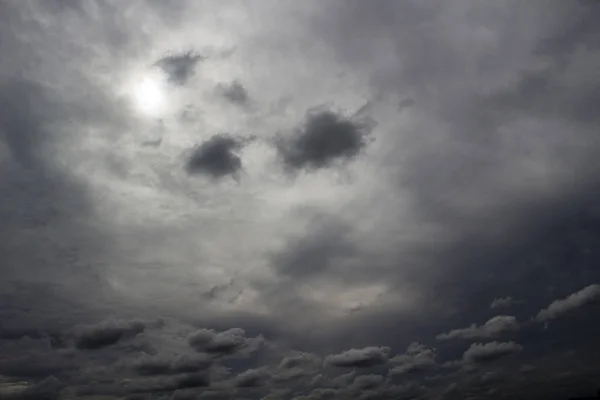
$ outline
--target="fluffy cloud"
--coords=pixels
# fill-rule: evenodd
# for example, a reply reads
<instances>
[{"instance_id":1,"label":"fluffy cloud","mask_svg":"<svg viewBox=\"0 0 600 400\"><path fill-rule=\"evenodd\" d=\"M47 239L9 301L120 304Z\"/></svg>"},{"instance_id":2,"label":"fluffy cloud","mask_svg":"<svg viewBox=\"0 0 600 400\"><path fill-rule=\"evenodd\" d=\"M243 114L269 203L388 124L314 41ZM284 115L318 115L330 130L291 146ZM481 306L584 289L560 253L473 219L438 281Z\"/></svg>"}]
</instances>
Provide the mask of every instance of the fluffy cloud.
<instances>
[{"instance_id":1,"label":"fluffy cloud","mask_svg":"<svg viewBox=\"0 0 600 400\"><path fill-rule=\"evenodd\" d=\"M371 367L387 363L389 352L390 354L390 348L386 347L366 347L361 349L351 349L335 355L330 355L325 358L325 364L330 366L350 368L362 368Z\"/></svg>"},{"instance_id":2,"label":"fluffy cloud","mask_svg":"<svg viewBox=\"0 0 600 400\"><path fill-rule=\"evenodd\" d=\"M197 351L219 356L230 355L236 353L249 353L255 350L262 342L262 338L247 338L244 330L239 328L233 328L226 331L218 332L208 329L200 329L190 336L188 340L189 345Z\"/></svg>"},{"instance_id":3,"label":"fluffy cloud","mask_svg":"<svg viewBox=\"0 0 600 400\"><path fill-rule=\"evenodd\" d=\"M495 298L490 305L490 308L493 309L503 308L507 308L515 304L515 300L512 297L508 296L507 297L501 298Z\"/></svg>"},{"instance_id":4,"label":"fluffy cloud","mask_svg":"<svg viewBox=\"0 0 600 400\"><path fill-rule=\"evenodd\" d=\"M600 284L592 284L574 293L563 299L553 301L547 308L543 309L536 315L535 320L542 322L557 318L564 314L592 303L594 303L600 300Z\"/></svg>"},{"instance_id":5,"label":"fluffy cloud","mask_svg":"<svg viewBox=\"0 0 600 400\"><path fill-rule=\"evenodd\" d=\"M437 358L436 350L427 347L417 342L413 342L408 347L405 354L396 356L390 359L391 364L395 365L389 372L391 375L396 376L425 371L433 368L437 365L436 356Z\"/></svg>"},{"instance_id":6,"label":"fluffy cloud","mask_svg":"<svg viewBox=\"0 0 600 400\"><path fill-rule=\"evenodd\" d=\"M492 318L482 325L480 326L473 324L467 328L457 329L435 336L438 340L461 339L486 338L496 338L506 333L518 331L520 327L519 324L514 316L497 316Z\"/></svg>"}]
</instances>

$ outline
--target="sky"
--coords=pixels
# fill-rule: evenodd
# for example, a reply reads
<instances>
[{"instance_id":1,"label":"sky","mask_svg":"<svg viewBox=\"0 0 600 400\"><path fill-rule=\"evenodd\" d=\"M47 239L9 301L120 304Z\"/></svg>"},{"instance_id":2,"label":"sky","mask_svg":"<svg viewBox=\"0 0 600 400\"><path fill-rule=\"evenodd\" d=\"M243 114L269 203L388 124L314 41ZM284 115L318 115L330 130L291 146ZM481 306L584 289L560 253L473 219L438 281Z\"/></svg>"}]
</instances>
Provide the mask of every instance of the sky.
<instances>
[{"instance_id":1,"label":"sky","mask_svg":"<svg viewBox=\"0 0 600 400\"><path fill-rule=\"evenodd\" d=\"M5 399L325 400L554 399L595 395L600 385L600 206L600 135L600 24L600 2L593 0L402 0L255 0L97 0L0 0L0 398Z\"/></svg>"}]
</instances>

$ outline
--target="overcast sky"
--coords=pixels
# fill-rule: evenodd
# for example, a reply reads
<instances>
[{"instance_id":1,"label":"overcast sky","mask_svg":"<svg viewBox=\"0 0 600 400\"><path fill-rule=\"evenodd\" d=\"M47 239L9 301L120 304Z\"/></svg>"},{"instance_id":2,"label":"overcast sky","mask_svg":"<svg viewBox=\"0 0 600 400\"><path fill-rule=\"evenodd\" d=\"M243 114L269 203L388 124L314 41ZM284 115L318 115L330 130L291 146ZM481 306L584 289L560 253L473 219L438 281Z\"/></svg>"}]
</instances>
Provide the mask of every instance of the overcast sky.
<instances>
[{"instance_id":1,"label":"overcast sky","mask_svg":"<svg viewBox=\"0 0 600 400\"><path fill-rule=\"evenodd\" d=\"M330 400L463 399L560 399L594 394L600 385L600 205L600 2L592 0L401 0L175 0L0 0L0 397L8 399L166 399Z\"/></svg>"}]
</instances>

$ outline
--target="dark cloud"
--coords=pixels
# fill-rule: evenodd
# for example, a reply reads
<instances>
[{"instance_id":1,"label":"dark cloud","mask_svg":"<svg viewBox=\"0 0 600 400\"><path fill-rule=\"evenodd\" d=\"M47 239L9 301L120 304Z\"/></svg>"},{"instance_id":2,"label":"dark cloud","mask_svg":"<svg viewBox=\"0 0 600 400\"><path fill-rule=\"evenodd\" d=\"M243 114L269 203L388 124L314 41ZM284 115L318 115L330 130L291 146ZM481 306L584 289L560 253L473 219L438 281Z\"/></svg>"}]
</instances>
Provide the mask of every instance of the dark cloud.
<instances>
[{"instance_id":1,"label":"dark cloud","mask_svg":"<svg viewBox=\"0 0 600 400\"><path fill-rule=\"evenodd\" d=\"M224 84L222 83L217 86L218 93L231 103L239 105L243 105L247 104L249 100L249 96L247 90L239 81L234 81L229 84Z\"/></svg>"},{"instance_id":2,"label":"dark cloud","mask_svg":"<svg viewBox=\"0 0 600 400\"><path fill-rule=\"evenodd\" d=\"M173 84L183 86L192 78L196 66L199 61L203 60L203 57L191 51L186 53L166 56L157 61L155 65L162 69L168 77L169 81Z\"/></svg>"},{"instance_id":3,"label":"dark cloud","mask_svg":"<svg viewBox=\"0 0 600 400\"><path fill-rule=\"evenodd\" d=\"M512 354L520 352L524 347L514 342L499 342L495 341L483 344L481 343L474 343L467 349L463 355L463 360L467 362L476 363L483 363L492 362Z\"/></svg>"},{"instance_id":4,"label":"dark cloud","mask_svg":"<svg viewBox=\"0 0 600 400\"><path fill-rule=\"evenodd\" d=\"M242 141L225 134L217 134L212 137L195 148L192 154L187 161L186 170L191 174L203 174L215 179L219 179L229 175L234 175L242 169L242 163L241 158L234 152L243 146Z\"/></svg>"},{"instance_id":5,"label":"dark cloud","mask_svg":"<svg viewBox=\"0 0 600 400\"><path fill-rule=\"evenodd\" d=\"M325 358L325 364L329 366L351 368L365 368L380 365L387 363L390 350L390 348L384 347L368 347L360 349L351 349L335 355L330 355Z\"/></svg>"},{"instance_id":6,"label":"dark cloud","mask_svg":"<svg viewBox=\"0 0 600 400\"><path fill-rule=\"evenodd\" d=\"M289 137L280 136L277 140L277 149L286 167L295 170L306 168L311 169L316 169L328 167L334 162L340 160L347 160L357 156L367 143L366 137L370 132L369 125L363 122L354 121L331 111L316 111L308 114L304 126L298 129Z\"/></svg>"},{"instance_id":7,"label":"dark cloud","mask_svg":"<svg viewBox=\"0 0 600 400\"><path fill-rule=\"evenodd\" d=\"M188 355L180 355L176 357L167 357L163 356L147 357L147 356L135 361L133 364L133 368L141 375L167 375L176 374L197 372L200 370L208 368L213 362L210 357L204 357L200 355L186 356Z\"/></svg>"},{"instance_id":8,"label":"dark cloud","mask_svg":"<svg viewBox=\"0 0 600 400\"><path fill-rule=\"evenodd\" d=\"M508 316L500 315L492 318L482 325L478 326L474 324L466 328L459 329L455 329L447 333L440 334L435 337L439 340L460 339L487 338L496 338L506 333L518 331L521 327L514 316Z\"/></svg>"},{"instance_id":9,"label":"dark cloud","mask_svg":"<svg viewBox=\"0 0 600 400\"><path fill-rule=\"evenodd\" d=\"M191 374L183 374L174 376L151 378L140 380L134 380L129 382L125 387L131 393L143 393L170 392L181 389L204 387L210 386L210 380L206 373L193 373Z\"/></svg>"},{"instance_id":10,"label":"dark cloud","mask_svg":"<svg viewBox=\"0 0 600 400\"><path fill-rule=\"evenodd\" d=\"M146 328L143 323L136 321L109 320L95 325L84 325L76 327L74 335L76 347L80 349L89 349L94 350L113 345L124 339L134 337L143 332Z\"/></svg>"},{"instance_id":11,"label":"dark cloud","mask_svg":"<svg viewBox=\"0 0 600 400\"><path fill-rule=\"evenodd\" d=\"M13 395L8 395L8 400L58 400L60 397L61 391L66 385L54 376L49 376L41 381L26 388L25 390Z\"/></svg>"},{"instance_id":12,"label":"dark cloud","mask_svg":"<svg viewBox=\"0 0 600 400\"><path fill-rule=\"evenodd\" d=\"M535 318L538 321L545 321L557 318L564 314L584 306L600 301L600 285L596 284L592 284L584 288L577 292L572 294L565 298L553 301L548 307L540 311Z\"/></svg>"},{"instance_id":13,"label":"dark cloud","mask_svg":"<svg viewBox=\"0 0 600 400\"><path fill-rule=\"evenodd\" d=\"M241 352L253 352L261 344L263 339L261 337L253 338L247 338L245 330L238 328L234 328L221 332L217 332L210 329L200 329L188 338L189 345L199 352L203 352L208 354L221 355L228 355Z\"/></svg>"}]
</instances>

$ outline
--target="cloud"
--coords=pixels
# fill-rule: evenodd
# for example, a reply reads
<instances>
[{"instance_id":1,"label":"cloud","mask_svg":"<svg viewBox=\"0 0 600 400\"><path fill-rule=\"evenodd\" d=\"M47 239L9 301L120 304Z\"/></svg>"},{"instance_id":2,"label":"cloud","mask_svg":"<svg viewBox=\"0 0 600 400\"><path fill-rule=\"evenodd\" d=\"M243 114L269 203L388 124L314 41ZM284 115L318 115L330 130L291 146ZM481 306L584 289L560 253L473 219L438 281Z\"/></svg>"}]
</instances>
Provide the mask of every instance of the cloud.
<instances>
[{"instance_id":1,"label":"cloud","mask_svg":"<svg viewBox=\"0 0 600 400\"><path fill-rule=\"evenodd\" d=\"M126 390L131 393L144 393L171 392L180 389L204 387L210 386L210 380L206 373L192 373L190 374L182 374L174 376L152 378L133 380L124 385Z\"/></svg>"},{"instance_id":2,"label":"cloud","mask_svg":"<svg viewBox=\"0 0 600 400\"><path fill-rule=\"evenodd\" d=\"M487 338L496 338L506 333L518 331L520 328L519 324L514 316L506 316L502 315L493 317L484 324L480 326L473 324L467 328L453 330L447 333L440 334L435 337L439 340L460 339Z\"/></svg>"},{"instance_id":3,"label":"cloud","mask_svg":"<svg viewBox=\"0 0 600 400\"><path fill-rule=\"evenodd\" d=\"M218 93L231 103L239 105L243 105L247 104L249 100L249 96L247 90L239 81L234 81L229 84L222 84L217 85L217 89Z\"/></svg>"},{"instance_id":4,"label":"cloud","mask_svg":"<svg viewBox=\"0 0 600 400\"><path fill-rule=\"evenodd\" d=\"M297 130L289 137L279 137L277 141L277 149L286 167L294 170L303 169L316 169L328 167L336 160L346 160L357 156L366 145L366 135L370 132L367 124L354 121L331 111L318 111L307 114L305 125Z\"/></svg>"},{"instance_id":5,"label":"cloud","mask_svg":"<svg viewBox=\"0 0 600 400\"><path fill-rule=\"evenodd\" d=\"M555 300L546 308L539 311L535 318L538 321L542 322L557 318L564 314L587 305L594 303L600 300L600 284L592 284L574 293L563 299Z\"/></svg>"},{"instance_id":6,"label":"cloud","mask_svg":"<svg viewBox=\"0 0 600 400\"><path fill-rule=\"evenodd\" d=\"M79 349L87 349L94 350L113 345L124 339L134 337L143 332L146 328L143 323L136 321L109 320L93 325L81 325L75 328L74 336L75 342L75 346Z\"/></svg>"},{"instance_id":7,"label":"cloud","mask_svg":"<svg viewBox=\"0 0 600 400\"><path fill-rule=\"evenodd\" d=\"M493 309L503 308L507 308L511 306L516 303L513 299L512 297L508 296L507 297L501 298L495 298L490 305L490 308Z\"/></svg>"},{"instance_id":8,"label":"cloud","mask_svg":"<svg viewBox=\"0 0 600 400\"><path fill-rule=\"evenodd\" d=\"M234 152L242 147L242 142L227 134L216 134L195 148L192 154L187 161L186 168L189 174L203 174L215 179L219 179L229 175L234 175L242 169L242 163L241 158Z\"/></svg>"},{"instance_id":9,"label":"cloud","mask_svg":"<svg viewBox=\"0 0 600 400\"><path fill-rule=\"evenodd\" d=\"M281 275L298 279L307 279L328 272L337 266L342 265L345 260L351 260L359 254L357 244L353 242L349 228L343 221L333 220L324 216L320 218L315 218L310 225L310 231L306 234L290 239L284 249L272 257L271 263L276 272Z\"/></svg>"},{"instance_id":10,"label":"cloud","mask_svg":"<svg viewBox=\"0 0 600 400\"><path fill-rule=\"evenodd\" d=\"M252 353L262 342L262 337L252 338L246 337L246 333L243 329L237 328L233 328L222 332L217 332L210 329L200 329L190 336L188 340L189 345L199 352L221 356L242 352Z\"/></svg>"},{"instance_id":11,"label":"cloud","mask_svg":"<svg viewBox=\"0 0 600 400\"><path fill-rule=\"evenodd\" d=\"M389 360L392 365L396 365L388 372L392 375L395 376L425 371L429 370L437 366L436 356L437 358L436 350L427 347L417 342L414 342L409 345L405 354L396 356Z\"/></svg>"},{"instance_id":12,"label":"cloud","mask_svg":"<svg viewBox=\"0 0 600 400\"><path fill-rule=\"evenodd\" d=\"M241 387L246 388L257 387L265 385L270 377L269 373L264 369L259 368L255 369L250 369L243 372L239 374L235 377L234 383L236 387Z\"/></svg>"},{"instance_id":13,"label":"cloud","mask_svg":"<svg viewBox=\"0 0 600 400\"><path fill-rule=\"evenodd\" d=\"M139 359L134 362L133 365L134 370L141 375L167 375L176 374L197 372L200 370L208 368L212 364L213 360L209 357L204 357L200 355L191 356L185 355L180 355L174 358L162 356L156 356L152 357L146 356Z\"/></svg>"},{"instance_id":14,"label":"cloud","mask_svg":"<svg viewBox=\"0 0 600 400\"><path fill-rule=\"evenodd\" d=\"M41 381L25 388L24 390L12 395L7 396L7 400L58 400L60 397L60 392L66 385L54 376L49 376Z\"/></svg>"},{"instance_id":15,"label":"cloud","mask_svg":"<svg viewBox=\"0 0 600 400\"><path fill-rule=\"evenodd\" d=\"M386 347L366 347L361 349L351 349L338 354L327 356L324 361L326 365L337 367L352 368L365 368L380 365L387 363L390 348Z\"/></svg>"},{"instance_id":16,"label":"cloud","mask_svg":"<svg viewBox=\"0 0 600 400\"><path fill-rule=\"evenodd\" d=\"M322 364L321 363L321 359L317 355L310 353L301 353L289 356L282 359L280 363L278 368L283 369L288 369L302 367L310 367Z\"/></svg>"},{"instance_id":17,"label":"cloud","mask_svg":"<svg viewBox=\"0 0 600 400\"><path fill-rule=\"evenodd\" d=\"M173 84L182 86L186 84L191 78L193 76L195 67L199 61L204 60L201 56L190 51L186 53L166 56L157 61L155 65L162 69L168 77L168 80Z\"/></svg>"},{"instance_id":18,"label":"cloud","mask_svg":"<svg viewBox=\"0 0 600 400\"><path fill-rule=\"evenodd\" d=\"M357 391L372 390L377 389L384 385L385 379L382 375L369 374L371 375L365 375L357 376L354 380L350 388Z\"/></svg>"},{"instance_id":19,"label":"cloud","mask_svg":"<svg viewBox=\"0 0 600 400\"><path fill-rule=\"evenodd\" d=\"M514 342L501 342L493 341L485 344L479 343L474 343L467 349L463 355L463 361L477 364L480 363L486 363L495 361L499 359L521 351L524 347Z\"/></svg>"}]
</instances>

